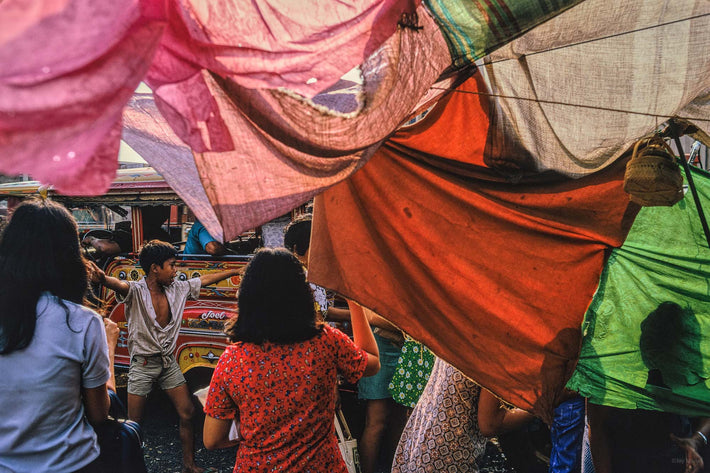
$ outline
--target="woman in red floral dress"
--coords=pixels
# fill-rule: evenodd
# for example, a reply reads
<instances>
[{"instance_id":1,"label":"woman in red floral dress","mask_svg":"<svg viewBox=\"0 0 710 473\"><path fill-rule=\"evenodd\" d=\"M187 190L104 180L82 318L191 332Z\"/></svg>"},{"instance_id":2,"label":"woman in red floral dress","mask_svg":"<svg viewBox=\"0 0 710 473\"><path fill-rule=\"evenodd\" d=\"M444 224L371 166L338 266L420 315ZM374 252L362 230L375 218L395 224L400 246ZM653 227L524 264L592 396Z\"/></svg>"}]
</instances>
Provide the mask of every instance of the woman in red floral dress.
<instances>
[{"instance_id":1,"label":"woman in red floral dress","mask_svg":"<svg viewBox=\"0 0 710 473\"><path fill-rule=\"evenodd\" d=\"M236 442L230 441L228 435L233 419L239 419L241 440L237 453L234 472L348 472L338 447L333 425L335 409L335 385L338 372L353 383L361 377L375 374L379 368L378 349L367 320L361 310L352 310L353 342L343 333L325 324L317 324L312 294L301 264L289 250L265 248L259 251L247 267L241 282L238 299L239 316L227 326L227 333L232 343L220 357L211 382L205 406L204 444L208 449L234 446Z\"/></svg>"}]
</instances>

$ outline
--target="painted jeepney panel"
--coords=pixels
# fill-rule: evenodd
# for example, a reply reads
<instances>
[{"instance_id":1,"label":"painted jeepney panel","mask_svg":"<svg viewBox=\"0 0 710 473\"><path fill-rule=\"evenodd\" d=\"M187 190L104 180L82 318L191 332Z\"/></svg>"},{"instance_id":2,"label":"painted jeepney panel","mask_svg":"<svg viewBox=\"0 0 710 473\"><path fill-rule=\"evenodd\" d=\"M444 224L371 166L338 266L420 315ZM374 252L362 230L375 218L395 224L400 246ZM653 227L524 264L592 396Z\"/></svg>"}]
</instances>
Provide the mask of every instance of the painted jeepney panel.
<instances>
[{"instance_id":1,"label":"painted jeepney panel","mask_svg":"<svg viewBox=\"0 0 710 473\"><path fill-rule=\"evenodd\" d=\"M117 176L106 193L98 196L69 196L56 193L51 187L46 189L35 181L0 184L0 198L14 198L18 201L25 198L36 196L45 190L50 198L71 207L75 206L96 205L130 207L132 215L133 248L138 248L142 242L142 207L157 205L184 206L183 201L154 169L147 167L117 170ZM198 301L188 300L181 323L175 355L184 374L197 367L214 368L228 341L222 331L225 321L238 313L236 295L240 280L239 275L202 289ZM217 259L206 256L188 256L177 261L178 278L187 279L208 273L247 266L250 256L227 256ZM100 296L107 303L109 317L119 325L120 333L115 362L117 367L128 367L130 361L127 348L127 327L123 304L117 304L114 292L102 288ZM127 256L115 256L104 269L107 275L123 280L139 280L144 274L134 254ZM184 221L175 223L182 226Z\"/></svg>"},{"instance_id":2,"label":"painted jeepney panel","mask_svg":"<svg viewBox=\"0 0 710 473\"><path fill-rule=\"evenodd\" d=\"M226 337L223 333L224 323L237 314L237 303L236 296L241 277L236 275L216 284L201 288L199 300L188 300L182 318L175 356L184 374L196 367L214 368L219 357L228 343ZM177 278L183 280L214 272L244 267L248 263L249 257L237 257L228 261L213 261L185 259L176 261ZM101 295L109 307L109 317L118 324L120 331L118 346L116 350L115 365L121 367L128 367L130 362L127 343L127 324L123 304L117 304L114 292L103 288ZM138 281L145 275L136 258L124 257L117 257L106 267L105 274L127 281Z\"/></svg>"}]
</instances>

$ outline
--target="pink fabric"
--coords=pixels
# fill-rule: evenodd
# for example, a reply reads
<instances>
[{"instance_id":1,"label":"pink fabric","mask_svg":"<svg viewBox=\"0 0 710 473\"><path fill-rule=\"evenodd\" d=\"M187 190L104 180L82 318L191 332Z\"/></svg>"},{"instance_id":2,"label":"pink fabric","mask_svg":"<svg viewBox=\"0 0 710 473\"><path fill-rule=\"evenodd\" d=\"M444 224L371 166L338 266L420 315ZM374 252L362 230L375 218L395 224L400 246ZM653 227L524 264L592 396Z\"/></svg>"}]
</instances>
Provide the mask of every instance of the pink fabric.
<instances>
[{"instance_id":1,"label":"pink fabric","mask_svg":"<svg viewBox=\"0 0 710 473\"><path fill-rule=\"evenodd\" d=\"M121 127L122 108L147 70L153 53L164 27L161 10L149 2L101 0L72 0L48 2L39 7L33 1L8 0L0 4L0 162L0 172L7 174L29 173L33 178L52 184L61 192L76 194L96 194L104 192L114 177Z\"/></svg>"},{"instance_id":2,"label":"pink fabric","mask_svg":"<svg viewBox=\"0 0 710 473\"><path fill-rule=\"evenodd\" d=\"M352 2L272 0L256 2L199 2L191 0L173 1L169 13L169 26L146 81L154 90L158 107L182 139L196 152L236 150L226 128L226 119L222 116L200 71L204 69L234 81L242 87L258 89L284 87L309 98L333 84L346 72L360 63L393 34L402 13L414 11L416 0L361 0Z\"/></svg>"},{"instance_id":3,"label":"pink fabric","mask_svg":"<svg viewBox=\"0 0 710 473\"><path fill-rule=\"evenodd\" d=\"M163 39L148 80L154 86L183 81L194 75L202 67L224 77L230 77L244 87L258 89L284 87L309 97L335 83L345 72L361 63L395 32L397 23L403 13L413 12L419 0L353 0L346 2L315 0L263 0L252 2L234 0L215 2L188 0L170 0L169 27Z\"/></svg>"},{"instance_id":4,"label":"pink fabric","mask_svg":"<svg viewBox=\"0 0 710 473\"><path fill-rule=\"evenodd\" d=\"M159 157L154 160L154 167L165 179L206 227L213 229L209 234L222 241L223 236L220 224L202 185L193 157L192 151L177 137L156 107L151 94L134 94L124 110L124 118L123 139L137 152L142 156Z\"/></svg>"},{"instance_id":5,"label":"pink fabric","mask_svg":"<svg viewBox=\"0 0 710 473\"><path fill-rule=\"evenodd\" d=\"M26 173L69 194L96 194L104 192L114 177L122 108L150 68L147 80L156 90L156 103L179 137L196 151L236 151L233 136L205 80L207 70L247 87L272 88L286 87L309 97L328 87L382 44L394 31L402 12L412 12L418 0L361 0L348 3L317 0L294 2L289 0L198 2L190 0L48 0L40 4L27 0L6 0L0 3L0 138L0 172L8 174Z\"/></svg>"},{"instance_id":6,"label":"pink fabric","mask_svg":"<svg viewBox=\"0 0 710 473\"><path fill-rule=\"evenodd\" d=\"M451 63L445 40L431 18L420 9L420 30L402 28L362 64L365 85L362 91L362 108L356 113L344 114L326 110L308 99L284 92L247 89L230 80L223 80L202 70L200 82L208 87L210 100L214 100L215 114L222 117L230 134L225 136L238 146L236 151L194 153L194 160L208 204L212 206L221 226L203 222L211 234L232 238L245 230L281 215L350 175L365 163L379 145L410 113L440 75ZM172 172L176 150L167 145L164 152L155 152L145 156L147 161L165 176L166 180L178 191L196 187ZM156 121L141 122L126 118L133 130L125 139L132 146L136 136L155 136L157 141L165 141L165 129ZM197 192L183 192L196 201ZM210 216L200 196L201 208Z\"/></svg>"}]
</instances>

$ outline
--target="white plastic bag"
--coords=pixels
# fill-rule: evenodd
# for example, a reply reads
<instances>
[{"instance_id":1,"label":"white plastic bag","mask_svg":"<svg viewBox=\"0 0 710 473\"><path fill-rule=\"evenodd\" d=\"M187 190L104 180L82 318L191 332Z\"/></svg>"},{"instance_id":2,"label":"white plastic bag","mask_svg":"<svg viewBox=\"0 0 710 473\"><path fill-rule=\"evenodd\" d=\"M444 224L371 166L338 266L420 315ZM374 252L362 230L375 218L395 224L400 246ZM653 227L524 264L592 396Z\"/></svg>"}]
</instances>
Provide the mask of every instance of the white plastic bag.
<instances>
[{"instance_id":1,"label":"white plastic bag","mask_svg":"<svg viewBox=\"0 0 710 473\"><path fill-rule=\"evenodd\" d=\"M362 473L360 464L359 453L357 444L357 440L353 438L341 409L336 410L335 425L336 431L338 438L338 444L349 473Z\"/></svg>"}]
</instances>

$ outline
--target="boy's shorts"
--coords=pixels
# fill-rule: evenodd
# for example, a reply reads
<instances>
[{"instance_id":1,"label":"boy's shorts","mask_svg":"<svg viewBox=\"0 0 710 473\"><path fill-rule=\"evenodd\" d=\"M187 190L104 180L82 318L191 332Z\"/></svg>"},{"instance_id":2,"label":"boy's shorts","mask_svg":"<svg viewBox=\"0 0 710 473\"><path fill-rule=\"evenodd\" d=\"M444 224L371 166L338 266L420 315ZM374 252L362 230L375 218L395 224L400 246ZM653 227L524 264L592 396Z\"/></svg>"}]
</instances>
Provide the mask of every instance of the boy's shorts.
<instances>
[{"instance_id":1,"label":"boy's shorts","mask_svg":"<svg viewBox=\"0 0 710 473\"><path fill-rule=\"evenodd\" d=\"M171 355L169 367L163 369L162 359L161 355L144 356L136 355L131 358L128 377L127 393L140 396L147 396L151 391L154 383L157 381L161 389L166 390L172 389L187 383L176 360Z\"/></svg>"}]
</instances>

